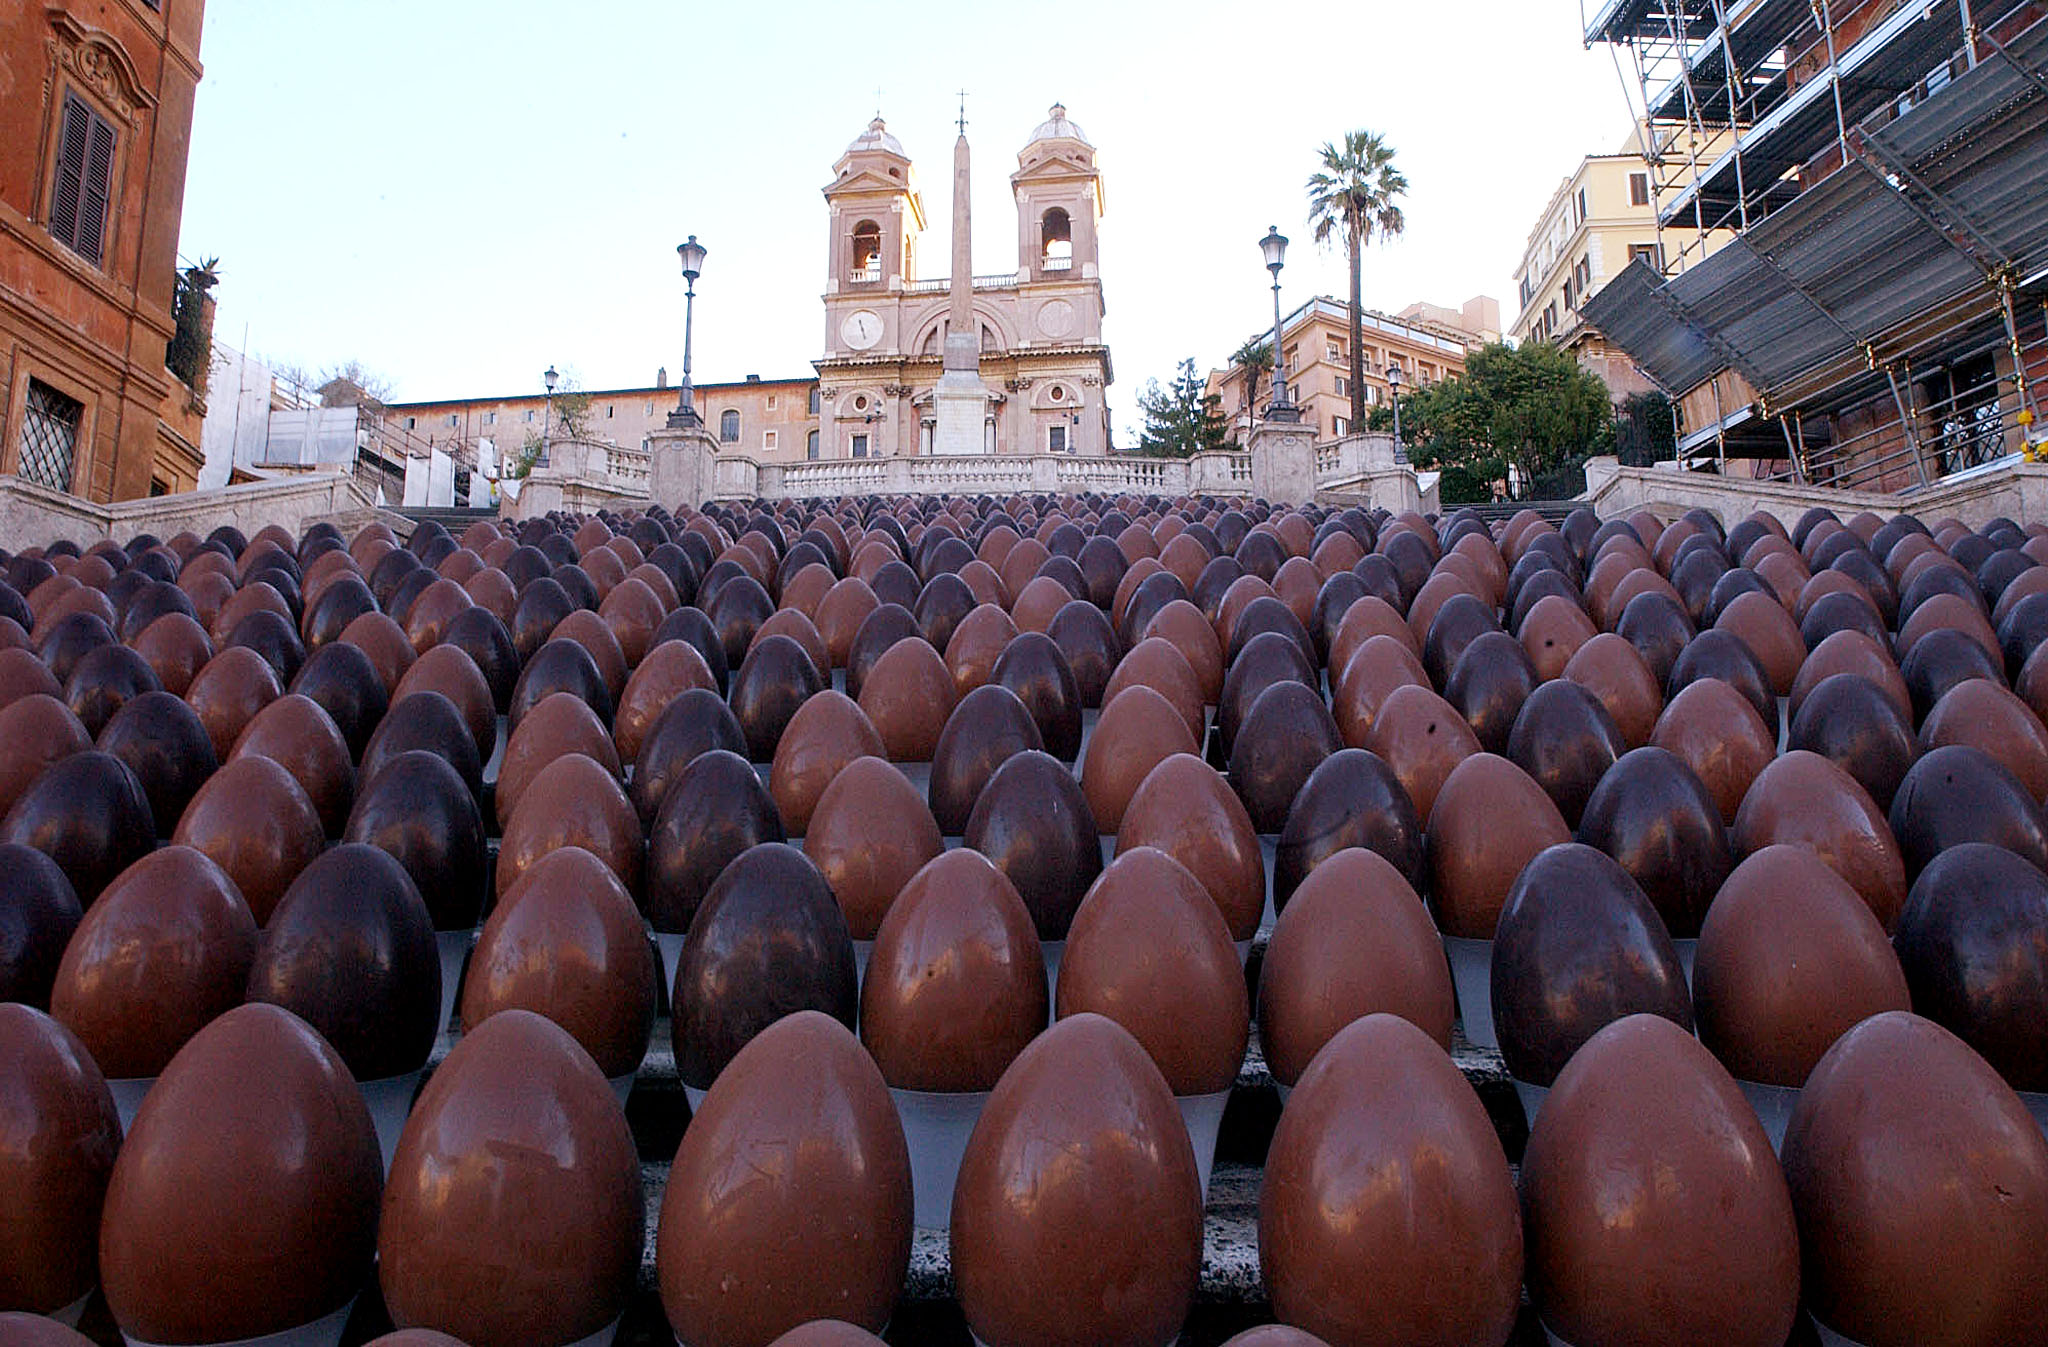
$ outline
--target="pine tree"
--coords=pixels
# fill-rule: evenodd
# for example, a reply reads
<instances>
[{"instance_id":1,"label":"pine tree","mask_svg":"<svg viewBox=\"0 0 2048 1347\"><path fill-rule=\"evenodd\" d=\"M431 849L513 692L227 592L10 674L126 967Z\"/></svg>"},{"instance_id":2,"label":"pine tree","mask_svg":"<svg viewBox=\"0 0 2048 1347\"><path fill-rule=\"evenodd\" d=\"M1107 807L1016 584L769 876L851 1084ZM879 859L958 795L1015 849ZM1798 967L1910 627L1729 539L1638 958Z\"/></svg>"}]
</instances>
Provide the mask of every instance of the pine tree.
<instances>
[{"instance_id":1,"label":"pine tree","mask_svg":"<svg viewBox=\"0 0 2048 1347\"><path fill-rule=\"evenodd\" d=\"M1138 399L1146 421L1139 452L1152 456L1184 458L1196 453L1227 450L1229 429L1221 410L1221 398L1205 392L1205 382L1197 373L1194 359L1183 359L1172 384L1163 390L1156 379L1148 380Z\"/></svg>"}]
</instances>

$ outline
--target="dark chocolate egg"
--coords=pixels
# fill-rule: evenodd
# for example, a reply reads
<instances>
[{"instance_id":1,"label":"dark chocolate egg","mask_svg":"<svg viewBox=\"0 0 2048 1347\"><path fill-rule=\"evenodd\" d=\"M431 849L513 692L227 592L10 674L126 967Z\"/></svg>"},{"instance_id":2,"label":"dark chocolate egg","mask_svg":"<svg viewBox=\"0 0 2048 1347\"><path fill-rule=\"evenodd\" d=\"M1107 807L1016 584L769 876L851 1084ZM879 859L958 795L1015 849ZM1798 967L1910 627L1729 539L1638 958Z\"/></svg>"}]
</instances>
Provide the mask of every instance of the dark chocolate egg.
<instances>
[{"instance_id":1,"label":"dark chocolate egg","mask_svg":"<svg viewBox=\"0 0 2048 1347\"><path fill-rule=\"evenodd\" d=\"M1990 1065L1947 1030L1914 1014L1896 1010L1867 1019L1843 1035L1806 1080L1784 1139L1783 1168L1799 1223L1806 1306L1816 1319L1850 1340L1883 1347L1932 1342L1978 1347L2048 1340L2048 1281L2041 1276L2041 1250L2048 1245L2048 1148L2039 1126Z\"/></svg>"},{"instance_id":2,"label":"dark chocolate egg","mask_svg":"<svg viewBox=\"0 0 2048 1347\"><path fill-rule=\"evenodd\" d=\"M495 806L501 820L511 818L527 790L547 766L566 754L580 754L599 764L615 778L621 774L619 756L613 742L586 702L571 693L558 691L532 708L508 738L495 785Z\"/></svg>"},{"instance_id":3,"label":"dark chocolate egg","mask_svg":"<svg viewBox=\"0 0 2048 1347\"><path fill-rule=\"evenodd\" d=\"M1076 909L1102 869L1100 830L1078 782L1059 761L1046 753L1026 752L1008 758L985 785L966 826L965 844L989 858L1017 888L1043 940L1064 940Z\"/></svg>"},{"instance_id":4,"label":"dark chocolate egg","mask_svg":"<svg viewBox=\"0 0 2048 1347\"><path fill-rule=\"evenodd\" d=\"M1620 731L1625 744L1632 748L1648 744L1665 699L1650 665L1631 643L1615 633L1603 633L1585 644L1567 663L1563 677L1586 688L1598 698Z\"/></svg>"},{"instance_id":5,"label":"dark chocolate egg","mask_svg":"<svg viewBox=\"0 0 2048 1347\"><path fill-rule=\"evenodd\" d=\"M1777 745L1752 705L1730 686L1717 679L1701 679L1685 687L1666 706L1652 735L1652 746L1670 752L1688 767L1712 796L1724 826L1732 824L1744 795L1757 774L1775 757Z\"/></svg>"},{"instance_id":6,"label":"dark chocolate egg","mask_svg":"<svg viewBox=\"0 0 2048 1347\"><path fill-rule=\"evenodd\" d=\"M1346 848L1363 847L1385 857L1412 884L1420 883L1425 867L1423 826L1400 780L1383 760L1366 750L1345 748L1331 755L1315 768L1297 793L1276 844L1272 898L1276 912L1282 911L1302 882L1322 862Z\"/></svg>"},{"instance_id":7,"label":"dark chocolate egg","mask_svg":"<svg viewBox=\"0 0 2048 1347\"><path fill-rule=\"evenodd\" d=\"M441 965L430 912L404 867L385 852L365 844L342 844L322 854L298 876L277 906L260 939L248 984L248 1000L283 1006L311 1024L335 1050L357 1082L386 1079L424 1067L441 1026Z\"/></svg>"},{"instance_id":8,"label":"dark chocolate egg","mask_svg":"<svg viewBox=\"0 0 2048 1347\"><path fill-rule=\"evenodd\" d=\"M142 785L124 763L108 753L90 750L71 753L46 768L18 797L0 825L0 842L20 843L45 853L63 870L81 903L89 909L112 878L153 847L157 832Z\"/></svg>"},{"instance_id":9,"label":"dark chocolate egg","mask_svg":"<svg viewBox=\"0 0 2048 1347\"><path fill-rule=\"evenodd\" d=\"M932 859L904 886L881 923L861 988L860 1037L888 1083L898 1089L953 1093L990 1091L1012 1060L1046 1027L1049 1012L1046 972L1036 929L1015 890L999 870L976 852L961 847Z\"/></svg>"},{"instance_id":10,"label":"dark chocolate egg","mask_svg":"<svg viewBox=\"0 0 2048 1347\"><path fill-rule=\"evenodd\" d=\"M1845 673L1824 678L1813 688L1794 713L1787 739L1788 749L1815 752L1836 762L1870 794L1880 809L1888 809L1901 783L1920 751L1909 721L1879 684L1859 674ZM1970 688L2008 694L1979 679L1962 685L1958 708L1971 705Z\"/></svg>"},{"instance_id":11,"label":"dark chocolate egg","mask_svg":"<svg viewBox=\"0 0 2048 1347\"><path fill-rule=\"evenodd\" d=\"M1420 1343L1504 1343L1519 1314L1524 1248L1514 1182L1488 1113L1440 1044L1407 1021L1390 1014L1370 1014L1338 1032L1303 1074L1275 1131L1260 1195L1259 1242L1261 1274L1277 1315L1335 1342ZM1440 1294L1446 1282L1459 1287L1457 1295Z\"/></svg>"},{"instance_id":12,"label":"dark chocolate egg","mask_svg":"<svg viewBox=\"0 0 2048 1347\"><path fill-rule=\"evenodd\" d=\"M76 663L66 686L66 702L91 734L96 734L123 705L144 693L161 690L162 685L152 666L137 652L123 645L105 645L89 652Z\"/></svg>"},{"instance_id":13,"label":"dark chocolate egg","mask_svg":"<svg viewBox=\"0 0 2048 1347\"><path fill-rule=\"evenodd\" d=\"M285 768L308 796L327 836L339 835L353 804L355 772L349 749L334 721L319 705L303 695L290 694L271 703L254 717L238 739L229 759L263 757Z\"/></svg>"},{"instance_id":14,"label":"dark chocolate egg","mask_svg":"<svg viewBox=\"0 0 2048 1347\"><path fill-rule=\"evenodd\" d=\"M1595 786L1627 747L1611 715L1595 695L1580 684L1561 678L1539 686L1522 706L1510 735L1506 756L1542 788L1557 807L1568 827L1576 828Z\"/></svg>"},{"instance_id":15,"label":"dark chocolate egg","mask_svg":"<svg viewBox=\"0 0 2048 1347\"><path fill-rule=\"evenodd\" d=\"M55 1020L28 1005L0 1003L0 1203L10 1215L0 1230L0 1303L51 1314L83 1301L98 1285L98 1235L104 1196L123 1133L114 1103L101 1071L79 1039ZM31 1345L36 1339L18 1336L13 1315L0 1315L0 1342Z\"/></svg>"},{"instance_id":16,"label":"dark chocolate egg","mask_svg":"<svg viewBox=\"0 0 2048 1347\"><path fill-rule=\"evenodd\" d=\"M153 818L172 825L202 784L217 768L211 740L197 716L185 702L167 692L153 692L134 699L111 718L101 733L96 747L120 759L135 775L143 787ZM7 713L0 712L0 726Z\"/></svg>"},{"instance_id":17,"label":"dark chocolate egg","mask_svg":"<svg viewBox=\"0 0 2048 1347\"><path fill-rule=\"evenodd\" d=\"M1262 1049L1277 1082L1295 1085L1325 1044L1353 1021L1381 1011L1403 1017L1448 1051L1455 1011L1452 981L1437 930L1409 882L1380 855L1355 847L1333 855L1304 881L1274 927L1259 977L1258 1014Z\"/></svg>"},{"instance_id":18,"label":"dark chocolate egg","mask_svg":"<svg viewBox=\"0 0 2048 1347\"><path fill-rule=\"evenodd\" d=\"M885 652L900 641L914 637L922 640L922 633L908 607L893 603L885 603L871 612L862 622L849 648L844 680L846 693L858 700L868 673Z\"/></svg>"},{"instance_id":19,"label":"dark chocolate egg","mask_svg":"<svg viewBox=\"0 0 2048 1347\"><path fill-rule=\"evenodd\" d=\"M643 741L628 783L628 793L645 824L651 826L676 779L692 760L706 752L717 750L733 753L745 761L748 750L743 732L724 700L711 688L691 688L681 693L659 716Z\"/></svg>"},{"instance_id":20,"label":"dark chocolate egg","mask_svg":"<svg viewBox=\"0 0 2048 1347\"><path fill-rule=\"evenodd\" d=\"M1771 1143L1736 1083L1696 1039L1658 1015L1636 1013L1596 1033L1560 1072L1530 1138L1521 1171L1530 1294L1548 1330L1568 1343L1653 1342L1705 1346L1783 1347L1799 1314L1800 1231Z\"/></svg>"},{"instance_id":21,"label":"dark chocolate egg","mask_svg":"<svg viewBox=\"0 0 2048 1347\"><path fill-rule=\"evenodd\" d=\"M706 1090L746 1044L770 1024L799 1010L822 1010L852 1029L859 1009L854 951L845 918L823 876L800 851L781 843L766 843L749 849L725 868L693 917L678 963L672 996L672 1030L678 1071L686 1086Z\"/></svg>"},{"instance_id":22,"label":"dark chocolate egg","mask_svg":"<svg viewBox=\"0 0 2048 1347\"><path fill-rule=\"evenodd\" d=\"M342 837L345 842L363 842L387 852L405 868L428 908L436 931L460 931L474 928L488 882L488 860L482 823L476 801L454 768L436 754L417 750L393 756L375 775L366 773Z\"/></svg>"},{"instance_id":23,"label":"dark chocolate egg","mask_svg":"<svg viewBox=\"0 0 2048 1347\"><path fill-rule=\"evenodd\" d=\"M1907 895L1906 866L1885 815L1847 772L1828 759L1804 750L1782 754L1756 778L1738 814L1731 838L1737 853L1745 855L1777 843L1803 844L1816 852L1858 891L1889 932Z\"/></svg>"},{"instance_id":24,"label":"dark chocolate egg","mask_svg":"<svg viewBox=\"0 0 2048 1347\"><path fill-rule=\"evenodd\" d=\"M1719 805L1704 783L1679 756L1659 747L1644 747L1623 755L1602 779L1589 799L1576 834L1579 841L1595 847L1618 861L1652 902L1672 936L1695 938L1710 902L1734 865Z\"/></svg>"},{"instance_id":25,"label":"dark chocolate egg","mask_svg":"<svg viewBox=\"0 0 2048 1347\"><path fill-rule=\"evenodd\" d=\"M1529 862L1547 849L1573 840L1557 807L1531 778L1507 759L1480 752L1463 760L1450 774L1436 798L1428 822L1428 848L1435 912L1444 934L1461 939L1492 940L1511 889Z\"/></svg>"},{"instance_id":26,"label":"dark chocolate egg","mask_svg":"<svg viewBox=\"0 0 2048 1347\"><path fill-rule=\"evenodd\" d=\"M821 672L799 644L789 637L770 635L749 650L732 681L729 699L733 712L746 737L752 759L763 762L772 761L782 735L806 700L826 687Z\"/></svg>"},{"instance_id":27,"label":"dark chocolate egg","mask_svg":"<svg viewBox=\"0 0 2048 1347\"><path fill-rule=\"evenodd\" d=\"M861 757L886 756L881 736L858 704L843 694L827 689L808 698L791 718L775 749L769 782L770 790L789 836L804 836L823 792L847 764Z\"/></svg>"},{"instance_id":28,"label":"dark chocolate egg","mask_svg":"<svg viewBox=\"0 0 2048 1347\"><path fill-rule=\"evenodd\" d=\"M0 708L0 819L52 764L93 747L93 738L74 714L58 697L33 692Z\"/></svg>"},{"instance_id":29,"label":"dark chocolate egg","mask_svg":"<svg viewBox=\"0 0 2048 1347\"><path fill-rule=\"evenodd\" d=\"M1023 632L1007 645L993 667L991 681L1010 690L1025 706L1037 724L1045 751L1064 762L1072 762L1081 747L1082 709L1074 677L1057 645L1040 633Z\"/></svg>"},{"instance_id":30,"label":"dark chocolate egg","mask_svg":"<svg viewBox=\"0 0 2048 1347\"><path fill-rule=\"evenodd\" d=\"M508 726L515 729L534 706L555 692L568 691L584 699L602 722L611 723L616 701L603 673L585 646L569 638L550 639L528 660L515 685L507 709Z\"/></svg>"},{"instance_id":31,"label":"dark chocolate egg","mask_svg":"<svg viewBox=\"0 0 2048 1347\"><path fill-rule=\"evenodd\" d=\"M225 760L243 729L263 707L283 695L283 687L271 666L252 650L239 646L223 648L194 677L184 697L209 731L218 759Z\"/></svg>"},{"instance_id":32,"label":"dark chocolate egg","mask_svg":"<svg viewBox=\"0 0 2048 1347\"><path fill-rule=\"evenodd\" d=\"M1288 809L1302 786L1323 760L1345 747L1327 706L1315 690L1290 680L1276 683L1260 694L1240 728L1230 752L1231 780L1259 832L1276 833L1285 825Z\"/></svg>"},{"instance_id":33,"label":"dark chocolate egg","mask_svg":"<svg viewBox=\"0 0 2048 1347\"><path fill-rule=\"evenodd\" d=\"M1796 1090L1829 1047L1854 1024L1881 1011L1909 1008L1907 984L1886 934L1857 892L1809 848L1794 845L1772 845L1750 855L1725 881L1702 925L1692 986L1701 1039L1737 1078Z\"/></svg>"},{"instance_id":34,"label":"dark chocolate egg","mask_svg":"<svg viewBox=\"0 0 2048 1347\"><path fill-rule=\"evenodd\" d=\"M312 801L288 770L268 758L251 756L228 760L198 791L177 824L172 840L208 855L233 881L259 926L267 924L270 914L291 883L322 850L325 834Z\"/></svg>"},{"instance_id":35,"label":"dark chocolate egg","mask_svg":"<svg viewBox=\"0 0 2048 1347\"><path fill-rule=\"evenodd\" d=\"M619 1319L634 1289L645 1236L644 1195L632 1134L605 1078L568 1033L539 1015L508 1009L465 1033L422 1090L404 1127L386 1180L376 1245L380 1286L393 1321L402 1326L439 1328L474 1344L574 1343Z\"/></svg>"},{"instance_id":36,"label":"dark chocolate egg","mask_svg":"<svg viewBox=\"0 0 2048 1347\"><path fill-rule=\"evenodd\" d=\"M1143 847L1120 854L1095 882L1075 916L1060 967L1055 1010L1060 1019L1089 1012L1105 1015L1131 1032L1147 1050L1175 1095L1208 1095L1229 1089L1242 1064L1249 1031L1249 1009L1243 972L1220 913L1199 880L1165 852Z\"/></svg>"},{"instance_id":37,"label":"dark chocolate egg","mask_svg":"<svg viewBox=\"0 0 2048 1347\"><path fill-rule=\"evenodd\" d=\"M543 1015L569 1032L610 1080L636 1071L646 1051L655 1016L660 971L640 915L627 891L598 857L577 847L564 847L540 859L509 890L484 923L464 977L460 1012L464 1026L478 1026L500 1011L519 1008Z\"/></svg>"},{"instance_id":38,"label":"dark chocolate egg","mask_svg":"<svg viewBox=\"0 0 2048 1347\"><path fill-rule=\"evenodd\" d=\"M1073 674L1084 708L1092 709L1103 705L1103 695L1111 675L1124 654L1124 647L1101 609L1084 599L1076 599L1062 606L1045 629L1048 637L1060 648Z\"/></svg>"},{"instance_id":39,"label":"dark chocolate egg","mask_svg":"<svg viewBox=\"0 0 2048 1347\"><path fill-rule=\"evenodd\" d=\"M480 759L489 759L495 747L497 732L497 714L493 694L480 669L466 653L452 645L439 645L425 650L401 678L393 696L399 699L415 691L430 690L445 696L457 707L470 731Z\"/></svg>"},{"instance_id":40,"label":"dark chocolate egg","mask_svg":"<svg viewBox=\"0 0 2048 1347\"><path fill-rule=\"evenodd\" d=\"M603 766L584 755L571 753L555 759L536 776L520 800L519 810L505 823L495 875L495 892L501 899L528 868L553 850L578 846L598 856L630 892L640 891L646 851L638 817L613 775Z\"/></svg>"},{"instance_id":41,"label":"dark chocolate egg","mask_svg":"<svg viewBox=\"0 0 2048 1347\"><path fill-rule=\"evenodd\" d=\"M1965 842L1987 842L2004 847L2039 867L2048 867L2048 817L2020 780L1988 753L1971 746L1956 744L1936 748L1922 756L1901 782L1890 812L1890 825L1910 874L1916 874L1942 851Z\"/></svg>"},{"instance_id":42,"label":"dark chocolate egg","mask_svg":"<svg viewBox=\"0 0 2048 1347\"><path fill-rule=\"evenodd\" d=\"M1173 857L1202 881L1222 914L1233 941L1250 940L1257 930L1265 904L1264 858L1249 816L1222 776L1194 755L1176 754L1161 761L1143 780L1125 808L1117 842L1117 855L1139 847L1154 847ZM1321 771L1343 756L1341 752L1326 761ZM1304 850L1312 849L1315 840L1304 838Z\"/></svg>"},{"instance_id":43,"label":"dark chocolate egg","mask_svg":"<svg viewBox=\"0 0 2048 1347\"><path fill-rule=\"evenodd\" d=\"M948 718L933 754L929 792L933 816L943 834L960 835L984 786L1002 762L1020 752L1042 751L1043 745L1036 722L1016 695L1000 685L986 684L965 693Z\"/></svg>"},{"instance_id":44,"label":"dark chocolate egg","mask_svg":"<svg viewBox=\"0 0 2048 1347\"><path fill-rule=\"evenodd\" d=\"M1469 725L1457 711L1427 687L1408 685L1395 688L1381 705L1362 746L1387 764L1408 794L1418 817L1426 819L1445 781L1460 762L1482 750Z\"/></svg>"},{"instance_id":45,"label":"dark chocolate egg","mask_svg":"<svg viewBox=\"0 0 2048 1347\"><path fill-rule=\"evenodd\" d=\"M1539 681L1534 665L1520 643L1502 631L1484 632L1465 646L1444 687L1444 698L1465 717L1486 752L1504 753L1516 715Z\"/></svg>"},{"instance_id":46,"label":"dark chocolate egg","mask_svg":"<svg viewBox=\"0 0 2048 1347\"><path fill-rule=\"evenodd\" d=\"M1268 632L1255 637L1229 664L1217 710L1218 743L1226 755L1233 749L1238 732L1260 695L1281 682L1296 682L1311 688L1321 687L1315 669L1296 644L1278 633Z\"/></svg>"},{"instance_id":47,"label":"dark chocolate egg","mask_svg":"<svg viewBox=\"0 0 2048 1347\"><path fill-rule=\"evenodd\" d=\"M2003 847L1968 841L1942 851L1920 873L1899 916L1895 943L1914 1009L1961 1037L2017 1090L2040 1092L2048 1088L2048 875Z\"/></svg>"},{"instance_id":48,"label":"dark chocolate egg","mask_svg":"<svg viewBox=\"0 0 2048 1347\"><path fill-rule=\"evenodd\" d=\"M694 757L675 774L649 834L645 910L655 930L672 933L686 932L705 895L731 861L755 845L786 840L781 818L769 793L750 764L739 753L713 748Z\"/></svg>"},{"instance_id":49,"label":"dark chocolate egg","mask_svg":"<svg viewBox=\"0 0 2048 1347\"><path fill-rule=\"evenodd\" d=\"M19 1002L47 1011L53 983L65 949L83 915L73 886L53 860L35 848L13 843L0 844L0 1003Z\"/></svg>"},{"instance_id":50,"label":"dark chocolate egg","mask_svg":"<svg viewBox=\"0 0 2048 1347\"><path fill-rule=\"evenodd\" d=\"M950 1228L952 1270L962 1310L977 1338L987 1342L1083 1341L1113 1347L1161 1344L1173 1339L1190 1308L1201 1265L1202 1197L1189 1135L1164 1079L1135 1037L1104 1017L1084 1013L1058 1022L1017 1057L988 1100L966 1148L955 1189Z\"/></svg>"},{"instance_id":51,"label":"dark chocolate egg","mask_svg":"<svg viewBox=\"0 0 2048 1347\"><path fill-rule=\"evenodd\" d=\"M878 1331L888 1322L909 1267L913 1213L911 1170L903 1134L882 1076L851 1033L828 1016L808 1011L767 1026L734 1057L685 1131L664 1191L656 1244L656 1274L662 1305L677 1340L708 1347L769 1342L799 1325L828 1314Z\"/></svg>"},{"instance_id":52,"label":"dark chocolate egg","mask_svg":"<svg viewBox=\"0 0 2048 1347\"><path fill-rule=\"evenodd\" d=\"M1689 993L1677 952L1656 911L1627 871L1605 854L1583 844L1567 844L1542 852L1524 868L1511 890L1495 931L1491 975L1491 1003L1503 1059L1516 1080L1549 1087L1576 1051L1606 1025L1638 1013L1660 1014L1689 1032L1693 1022Z\"/></svg>"},{"instance_id":53,"label":"dark chocolate egg","mask_svg":"<svg viewBox=\"0 0 2048 1347\"><path fill-rule=\"evenodd\" d=\"M388 711L389 696L369 660L357 647L337 642L312 654L289 689L318 703L338 725L353 757L360 757L373 732Z\"/></svg>"}]
</instances>

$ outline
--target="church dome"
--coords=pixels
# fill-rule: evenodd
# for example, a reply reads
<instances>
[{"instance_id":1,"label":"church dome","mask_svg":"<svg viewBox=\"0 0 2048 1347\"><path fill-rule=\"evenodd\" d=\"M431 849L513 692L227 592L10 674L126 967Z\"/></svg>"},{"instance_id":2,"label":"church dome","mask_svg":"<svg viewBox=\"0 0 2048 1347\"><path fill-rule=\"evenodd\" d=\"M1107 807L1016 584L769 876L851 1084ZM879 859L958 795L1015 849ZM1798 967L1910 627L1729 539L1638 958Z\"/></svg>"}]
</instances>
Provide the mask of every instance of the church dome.
<instances>
[{"instance_id":1,"label":"church dome","mask_svg":"<svg viewBox=\"0 0 2048 1347\"><path fill-rule=\"evenodd\" d=\"M903 146L895 137L887 132L884 119L878 115L868 125L867 129L848 146L847 153L882 151L901 156L906 155Z\"/></svg>"},{"instance_id":2,"label":"church dome","mask_svg":"<svg viewBox=\"0 0 2048 1347\"><path fill-rule=\"evenodd\" d=\"M1065 105L1055 103L1049 111L1049 118L1035 129L1028 143L1057 139L1073 139L1092 148L1092 144L1078 124L1068 119Z\"/></svg>"}]
</instances>

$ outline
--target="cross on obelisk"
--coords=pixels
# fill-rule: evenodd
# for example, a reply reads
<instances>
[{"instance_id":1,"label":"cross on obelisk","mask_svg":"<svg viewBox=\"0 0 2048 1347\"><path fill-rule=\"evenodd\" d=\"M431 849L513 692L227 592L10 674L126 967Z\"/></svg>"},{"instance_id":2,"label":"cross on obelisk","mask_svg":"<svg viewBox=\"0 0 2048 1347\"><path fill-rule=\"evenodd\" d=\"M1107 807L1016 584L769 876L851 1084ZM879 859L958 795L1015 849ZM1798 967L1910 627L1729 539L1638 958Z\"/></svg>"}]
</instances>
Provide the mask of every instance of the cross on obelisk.
<instances>
[{"instance_id":1,"label":"cross on obelisk","mask_svg":"<svg viewBox=\"0 0 2048 1347\"><path fill-rule=\"evenodd\" d=\"M963 89L957 92L960 100L960 109L958 121L958 127L960 134L964 136L967 120L965 116L965 101L968 91Z\"/></svg>"}]
</instances>

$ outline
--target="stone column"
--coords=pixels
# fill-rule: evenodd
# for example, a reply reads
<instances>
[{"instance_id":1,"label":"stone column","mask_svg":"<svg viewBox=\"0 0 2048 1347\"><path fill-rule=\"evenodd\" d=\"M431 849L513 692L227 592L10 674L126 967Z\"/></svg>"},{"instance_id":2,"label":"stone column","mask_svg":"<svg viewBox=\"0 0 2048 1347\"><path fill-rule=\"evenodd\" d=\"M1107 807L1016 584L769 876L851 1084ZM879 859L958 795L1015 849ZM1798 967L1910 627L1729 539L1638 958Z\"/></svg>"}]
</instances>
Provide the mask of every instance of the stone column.
<instances>
[{"instance_id":1,"label":"stone column","mask_svg":"<svg viewBox=\"0 0 2048 1347\"><path fill-rule=\"evenodd\" d=\"M685 505L699 509L712 494L717 442L701 422L671 426L655 429L649 436L650 460L649 494L652 500L672 511Z\"/></svg>"},{"instance_id":2,"label":"stone column","mask_svg":"<svg viewBox=\"0 0 2048 1347\"><path fill-rule=\"evenodd\" d=\"M1259 423L1252 432L1249 445L1253 494L1273 505L1304 505L1313 501L1315 488L1315 456L1312 429L1302 424L1267 420Z\"/></svg>"}]
</instances>

